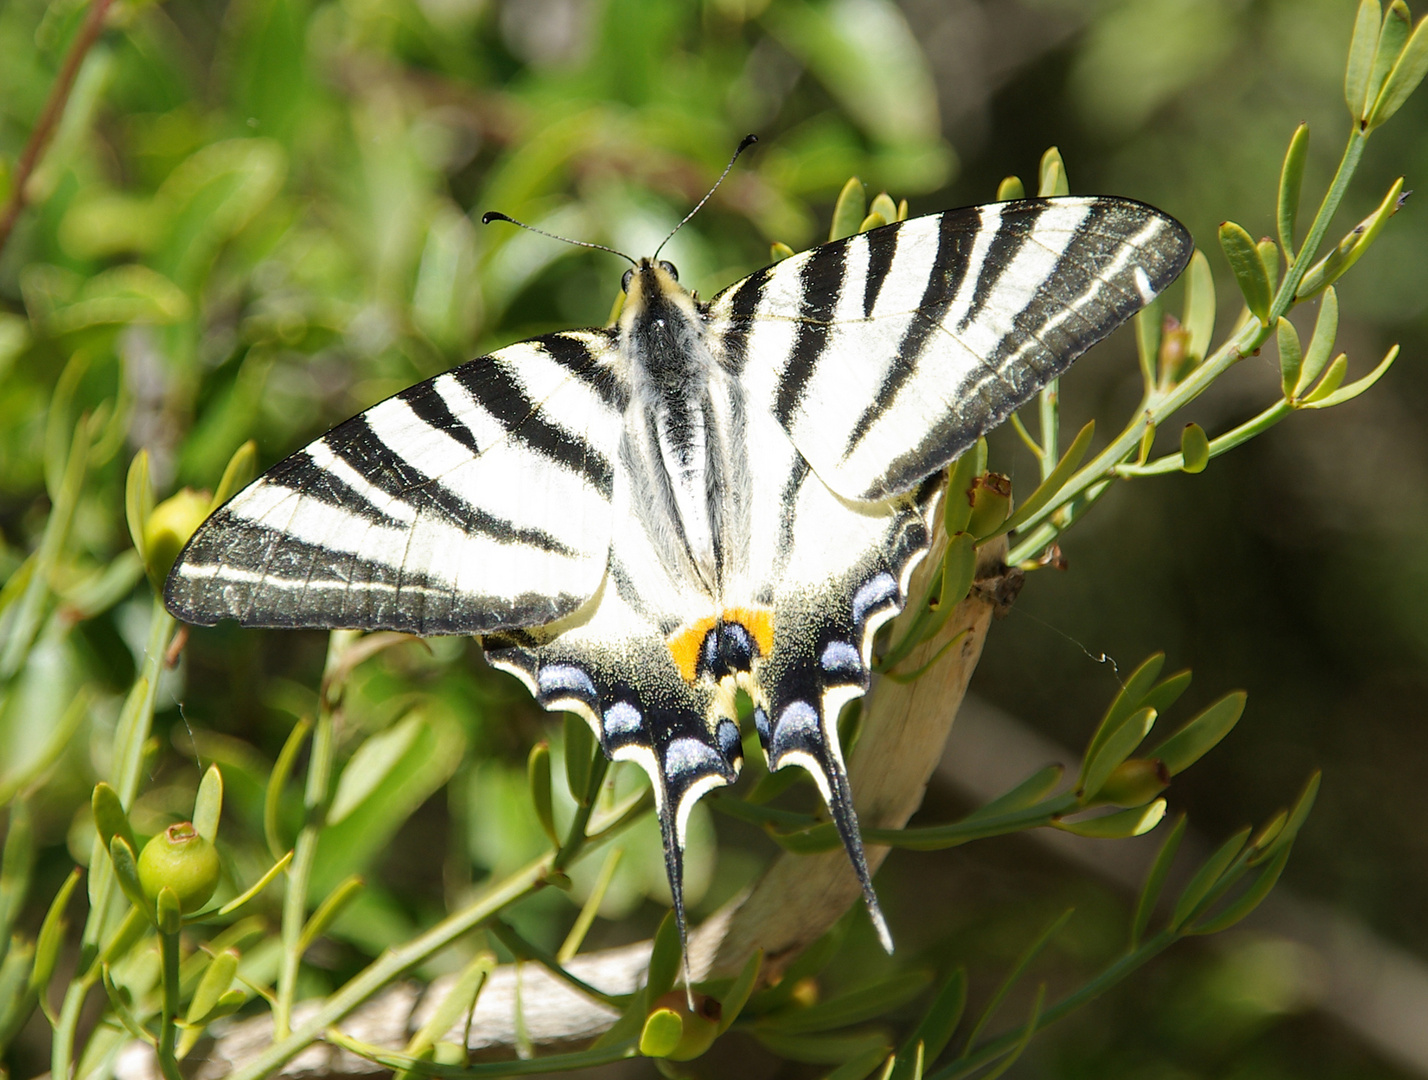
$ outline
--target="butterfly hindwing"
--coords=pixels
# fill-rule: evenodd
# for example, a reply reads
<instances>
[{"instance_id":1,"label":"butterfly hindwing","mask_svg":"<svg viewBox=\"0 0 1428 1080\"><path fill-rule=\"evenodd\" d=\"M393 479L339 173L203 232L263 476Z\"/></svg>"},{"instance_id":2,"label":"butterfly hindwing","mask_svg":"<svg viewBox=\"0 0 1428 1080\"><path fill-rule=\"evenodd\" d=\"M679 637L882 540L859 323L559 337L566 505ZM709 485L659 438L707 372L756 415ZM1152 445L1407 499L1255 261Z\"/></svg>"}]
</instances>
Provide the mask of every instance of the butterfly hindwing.
<instances>
[{"instance_id":1,"label":"butterfly hindwing","mask_svg":"<svg viewBox=\"0 0 1428 1080\"><path fill-rule=\"evenodd\" d=\"M1064 197L989 204L895 223L803 252L729 287L711 302L713 326L753 396L762 398L824 481L847 498L867 500L910 489L1007 417L1073 360L1155 296L1187 263L1193 246L1183 227L1153 208L1125 199Z\"/></svg>"},{"instance_id":2,"label":"butterfly hindwing","mask_svg":"<svg viewBox=\"0 0 1428 1080\"><path fill-rule=\"evenodd\" d=\"M424 634L470 633L549 622L579 607L598 589L608 553L616 450L625 393L612 362L618 354L608 333L586 332L555 335L511 346L414 386L352 418L262 475L204 523L189 542L165 585L169 609L186 621L205 624L232 617L244 625L385 628Z\"/></svg>"}]
</instances>

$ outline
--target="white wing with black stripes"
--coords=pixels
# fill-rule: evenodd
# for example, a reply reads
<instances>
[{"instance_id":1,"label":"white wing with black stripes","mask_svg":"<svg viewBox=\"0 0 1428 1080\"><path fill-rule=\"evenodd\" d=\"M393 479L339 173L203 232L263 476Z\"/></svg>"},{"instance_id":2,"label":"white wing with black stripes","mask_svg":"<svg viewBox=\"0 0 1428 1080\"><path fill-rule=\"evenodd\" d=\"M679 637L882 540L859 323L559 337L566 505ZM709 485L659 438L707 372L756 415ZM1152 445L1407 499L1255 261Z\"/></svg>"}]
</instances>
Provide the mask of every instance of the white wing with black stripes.
<instances>
[{"instance_id":1,"label":"white wing with black stripes","mask_svg":"<svg viewBox=\"0 0 1428 1080\"><path fill-rule=\"evenodd\" d=\"M908 490L961 453L1176 278L1189 258L1190 243L1181 225L1149 206L1125 199L1064 197L988 204L895 223L796 255L726 289L711 304L712 326L753 397L765 401L821 478L844 497L865 500Z\"/></svg>"},{"instance_id":2,"label":"white wing with black stripes","mask_svg":"<svg viewBox=\"0 0 1428 1080\"><path fill-rule=\"evenodd\" d=\"M611 529L610 503L624 399L613 334L594 331L560 334L511 346L408 389L345 422L269 471L213 515L192 537L169 577L164 596L172 613L189 622L209 625L227 617L249 626L380 628L423 634L475 633L550 622L577 609L596 591L605 572Z\"/></svg>"}]
</instances>

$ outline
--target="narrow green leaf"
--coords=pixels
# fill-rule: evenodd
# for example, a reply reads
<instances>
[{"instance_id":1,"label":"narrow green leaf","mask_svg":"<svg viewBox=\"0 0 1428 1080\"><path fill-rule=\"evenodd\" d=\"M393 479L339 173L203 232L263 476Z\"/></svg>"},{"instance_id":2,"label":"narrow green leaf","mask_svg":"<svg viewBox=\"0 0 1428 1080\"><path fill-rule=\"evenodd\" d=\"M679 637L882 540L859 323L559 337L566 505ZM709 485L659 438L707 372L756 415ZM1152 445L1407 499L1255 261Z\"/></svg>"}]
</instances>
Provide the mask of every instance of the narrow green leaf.
<instances>
[{"instance_id":1,"label":"narrow green leaf","mask_svg":"<svg viewBox=\"0 0 1428 1080\"><path fill-rule=\"evenodd\" d=\"M1219 237L1222 248L1234 274L1247 306L1251 312L1263 325L1267 320L1271 296L1268 272L1255 242L1243 228L1234 222L1226 221L1219 227Z\"/></svg>"},{"instance_id":2,"label":"narrow green leaf","mask_svg":"<svg viewBox=\"0 0 1428 1080\"><path fill-rule=\"evenodd\" d=\"M1347 355L1341 352L1331 363L1317 386L1301 399L1301 405L1311 405L1326 400L1335 394L1343 382L1347 372Z\"/></svg>"},{"instance_id":3,"label":"narrow green leaf","mask_svg":"<svg viewBox=\"0 0 1428 1080\"><path fill-rule=\"evenodd\" d=\"M1293 395L1296 399L1308 391L1321 374L1329 360L1337 334L1338 322L1338 304L1336 290L1331 286L1325 292L1320 302L1320 307L1312 337L1302 363L1299 379L1294 388Z\"/></svg>"},{"instance_id":4,"label":"narrow green leaf","mask_svg":"<svg viewBox=\"0 0 1428 1080\"><path fill-rule=\"evenodd\" d=\"M844 185L835 203L829 235L829 241L835 241L855 234L860 223L866 215L866 196L862 182L856 177L852 177Z\"/></svg>"},{"instance_id":5,"label":"narrow green leaf","mask_svg":"<svg viewBox=\"0 0 1428 1080\"><path fill-rule=\"evenodd\" d=\"M225 917L233 913L260 893L284 871L293 858L293 851L288 851L280 857L268 871L250 888L220 907L214 914L220 917Z\"/></svg>"},{"instance_id":6,"label":"narrow green leaf","mask_svg":"<svg viewBox=\"0 0 1428 1080\"><path fill-rule=\"evenodd\" d=\"M895 1010L921 993L931 981L930 973L914 970L898 974L807 1007L786 1009L759 1020L759 1032L771 1031L783 1034L802 1034L831 1031L865 1022Z\"/></svg>"},{"instance_id":7,"label":"narrow green leaf","mask_svg":"<svg viewBox=\"0 0 1428 1080\"><path fill-rule=\"evenodd\" d=\"M1197 474L1204 471L1210 459L1210 446L1207 434L1197 423L1189 422L1182 430L1181 441L1182 471L1188 474Z\"/></svg>"},{"instance_id":8,"label":"narrow green leaf","mask_svg":"<svg viewBox=\"0 0 1428 1080\"><path fill-rule=\"evenodd\" d=\"M97 831L107 850L113 837L118 836L122 837L132 851L137 850L138 846L126 813L115 790L106 783L101 781L94 788L91 801L92 811Z\"/></svg>"},{"instance_id":9,"label":"narrow green leaf","mask_svg":"<svg viewBox=\"0 0 1428 1080\"><path fill-rule=\"evenodd\" d=\"M877 1046L868 1049L852 1057L827 1074L824 1080L866 1080L879 1066L884 1064L888 1055L885 1047Z\"/></svg>"},{"instance_id":10,"label":"narrow green leaf","mask_svg":"<svg viewBox=\"0 0 1428 1080\"><path fill-rule=\"evenodd\" d=\"M1298 334L1287 318L1280 317L1277 324L1276 332L1281 374L1282 391L1286 399L1292 400L1295 389L1298 385L1301 377L1304 358Z\"/></svg>"},{"instance_id":11,"label":"narrow green leaf","mask_svg":"<svg viewBox=\"0 0 1428 1080\"><path fill-rule=\"evenodd\" d=\"M1250 833L1248 828L1239 831L1224 842L1202 865L1182 892L1176 904L1170 923L1171 930L1180 930L1197 911L1199 906L1239 855Z\"/></svg>"},{"instance_id":12,"label":"narrow green leaf","mask_svg":"<svg viewBox=\"0 0 1428 1080\"><path fill-rule=\"evenodd\" d=\"M1267 273L1270 294L1273 295L1277 287L1280 251L1275 242L1267 238L1263 238L1255 245Z\"/></svg>"},{"instance_id":13,"label":"narrow green leaf","mask_svg":"<svg viewBox=\"0 0 1428 1080\"><path fill-rule=\"evenodd\" d=\"M1046 506L1065 485L1080 464L1090 446L1094 434L1095 424L1094 420L1087 422L1080 430L1070 446L1052 471L1017 510L1001 524L999 528L983 540L995 537L1015 529Z\"/></svg>"},{"instance_id":14,"label":"narrow green leaf","mask_svg":"<svg viewBox=\"0 0 1428 1080\"><path fill-rule=\"evenodd\" d=\"M781 242L773 242L770 247L770 261L776 263L792 256L795 252L790 246ZM619 316L617 311L610 321L613 324Z\"/></svg>"},{"instance_id":15,"label":"narrow green leaf","mask_svg":"<svg viewBox=\"0 0 1428 1080\"><path fill-rule=\"evenodd\" d=\"M1247 698L1244 691L1235 691L1226 695L1205 709L1150 752L1149 756L1160 759L1172 776L1182 772L1216 745L1231 731L1242 715Z\"/></svg>"},{"instance_id":16,"label":"narrow green leaf","mask_svg":"<svg viewBox=\"0 0 1428 1080\"><path fill-rule=\"evenodd\" d=\"M1292 263L1295 256L1295 230L1308 146L1309 128L1307 123L1300 123L1291 137L1282 167L1278 193L1277 212L1277 226L1279 242L1288 261Z\"/></svg>"},{"instance_id":17,"label":"narrow green leaf","mask_svg":"<svg viewBox=\"0 0 1428 1080\"><path fill-rule=\"evenodd\" d=\"M1421 19L1396 61L1370 111L1367 121L1367 127L1370 131L1382 124L1395 114L1421 83L1428 72L1428 19Z\"/></svg>"},{"instance_id":18,"label":"narrow green leaf","mask_svg":"<svg viewBox=\"0 0 1428 1080\"><path fill-rule=\"evenodd\" d=\"M576 955L599 910L624 853L624 847L616 846L611 849L602 866L600 872L575 921L556 955L557 962L564 966Z\"/></svg>"},{"instance_id":19,"label":"narrow green leaf","mask_svg":"<svg viewBox=\"0 0 1428 1080\"><path fill-rule=\"evenodd\" d=\"M541 740L533 745L528 757L527 767L528 783L537 820L553 845L558 849L561 841L554 821L551 758L548 742Z\"/></svg>"},{"instance_id":20,"label":"narrow green leaf","mask_svg":"<svg viewBox=\"0 0 1428 1080\"><path fill-rule=\"evenodd\" d=\"M1218 933L1235 925L1256 909L1274 887L1289 859L1292 849L1291 844L1278 849L1274 856L1265 864L1247 890L1217 914L1208 919L1196 921L1191 928L1192 933L1203 935Z\"/></svg>"},{"instance_id":21,"label":"narrow green leaf","mask_svg":"<svg viewBox=\"0 0 1428 1080\"><path fill-rule=\"evenodd\" d=\"M962 819L961 823L965 824L1027 808L1039 802L1053 791L1060 782L1064 774L1064 767L1059 764L1052 764L1041 769L1009 791L984 805Z\"/></svg>"},{"instance_id":22,"label":"narrow green leaf","mask_svg":"<svg viewBox=\"0 0 1428 1080\"><path fill-rule=\"evenodd\" d=\"M28 894L35 857L34 831L29 802L26 798L16 798L11 802L8 824L0 867L0 936L0 942L9 942L14 924ZM0 1009L5 999L0 995ZM0 1034L5 1030L0 1024Z\"/></svg>"},{"instance_id":23,"label":"narrow green leaf","mask_svg":"<svg viewBox=\"0 0 1428 1080\"><path fill-rule=\"evenodd\" d=\"M256 443L250 439L239 447L227 464L212 499L211 509L215 510L222 506L253 479L256 471Z\"/></svg>"},{"instance_id":24,"label":"narrow green leaf","mask_svg":"<svg viewBox=\"0 0 1428 1080\"><path fill-rule=\"evenodd\" d=\"M473 1011L488 977L496 965L496 956L487 950L476 954L463 968L457 980L438 1003L426 1021L407 1044L406 1053L414 1057L420 1057L450 1031L463 1015L468 1015Z\"/></svg>"},{"instance_id":25,"label":"narrow green leaf","mask_svg":"<svg viewBox=\"0 0 1428 1080\"><path fill-rule=\"evenodd\" d=\"M1380 28L1373 61L1366 88L1364 118L1366 127L1371 130L1373 109L1390 72L1396 63L1408 39L1411 27L1411 16L1404 0L1391 0Z\"/></svg>"},{"instance_id":26,"label":"narrow green leaf","mask_svg":"<svg viewBox=\"0 0 1428 1080\"><path fill-rule=\"evenodd\" d=\"M212 764L206 771L201 781L196 797L192 821L197 834L211 843L216 842L221 815L223 800L223 783L221 774L217 764Z\"/></svg>"},{"instance_id":27,"label":"narrow green leaf","mask_svg":"<svg viewBox=\"0 0 1428 1080\"><path fill-rule=\"evenodd\" d=\"M802 980L818 975L841 948L854 919L854 909L850 909L829 930L806 949L787 967L778 983L761 990L750 999L749 1008L752 1012L762 1014L779 1008L790 1000L794 991Z\"/></svg>"},{"instance_id":28,"label":"narrow green leaf","mask_svg":"<svg viewBox=\"0 0 1428 1080\"><path fill-rule=\"evenodd\" d=\"M341 772L327 816L327 825L337 825L359 808L388 778L427 727L426 720L415 710L391 726L368 737L357 749Z\"/></svg>"},{"instance_id":29,"label":"narrow green leaf","mask_svg":"<svg viewBox=\"0 0 1428 1080\"><path fill-rule=\"evenodd\" d=\"M145 540L149 519L155 506L155 495L150 477L149 457L146 449L140 449L131 462L127 475L125 505L127 523L134 548L147 564Z\"/></svg>"},{"instance_id":30,"label":"narrow green leaf","mask_svg":"<svg viewBox=\"0 0 1428 1080\"><path fill-rule=\"evenodd\" d=\"M1321 385L1305 398L1305 407L1319 409L1332 407L1357 397L1376 383L1390 368L1399 354L1399 346L1394 344L1382 362L1369 374L1349 385L1338 389L1331 388L1329 376L1326 376ZM1341 382L1346 368L1346 358L1341 356L1344 363L1339 368L1337 381ZM1334 374L1334 367L1331 366L1330 375Z\"/></svg>"},{"instance_id":31,"label":"narrow green leaf","mask_svg":"<svg viewBox=\"0 0 1428 1080\"><path fill-rule=\"evenodd\" d=\"M807 1035L768 1031L757 1031L757 1040L780 1057L793 1061L815 1064L838 1064L878 1051L880 1056L891 1052L883 1032L876 1030L841 1033L822 1033Z\"/></svg>"},{"instance_id":32,"label":"narrow green leaf","mask_svg":"<svg viewBox=\"0 0 1428 1080\"><path fill-rule=\"evenodd\" d=\"M869 215L880 215L886 222L893 222L899 220L897 206L886 192L881 192L871 200L869 207Z\"/></svg>"},{"instance_id":33,"label":"narrow green leaf","mask_svg":"<svg viewBox=\"0 0 1428 1080\"><path fill-rule=\"evenodd\" d=\"M1271 840L1248 860L1252 866L1271 857L1287 846L1291 845L1306 821L1316 799L1321 781L1321 773L1316 770L1309 778L1294 807L1289 813L1286 823Z\"/></svg>"},{"instance_id":34,"label":"narrow green leaf","mask_svg":"<svg viewBox=\"0 0 1428 1080\"><path fill-rule=\"evenodd\" d=\"M156 1047L156 1039L139 1022L134 1016L130 1008L127 992L113 981L109 965L104 965L101 969L101 977L111 1008L134 1040L143 1042Z\"/></svg>"},{"instance_id":35,"label":"narrow green leaf","mask_svg":"<svg viewBox=\"0 0 1428 1080\"><path fill-rule=\"evenodd\" d=\"M1352 117L1356 123L1365 117L1368 84L1378 40L1382 13L1380 0L1360 0L1349 49L1345 80L1345 100Z\"/></svg>"},{"instance_id":36,"label":"narrow green leaf","mask_svg":"<svg viewBox=\"0 0 1428 1080\"><path fill-rule=\"evenodd\" d=\"M1154 389L1157 383L1157 361L1160 348L1163 325L1159 298L1155 298L1136 314L1134 322L1138 358L1143 378L1143 383L1147 393Z\"/></svg>"},{"instance_id":37,"label":"narrow green leaf","mask_svg":"<svg viewBox=\"0 0 1428 1080\"><path fill-rule=\"evenodd\" d=\"M1091 818L1074 821L1057 820L1052 823L1055 828L1084 837L1118 839L1142 835L1156 827L1164 816L1167 804L1163 798L1145 805Z\"/></svg>"},{"instance_id":38,"label":"narrow green leaf","mask_svg":"<svg viewBox=\"0 0 1428 1080\"><path fill-rule=\"evenodd\" d=\"M322 902L304 925L298 940L297 950L300 955L306 952L317 939L325 933L365 887L365 881L358 875L351 875L343 880Z\"/></svg>"},{"instance_id":39,"label":"narrow green leaf","mask_svg":"<svg viewBox=\"0 0 1428 1080\"><path fill-rule=\"evenodd\" d=\"M941 1055L962 1018L967 1000L967 980L965 968L958 966L943 981L919 1024L907 1038L898 1054L899 1065L893 1076L901 1080L902 1063L913 1064L917 1056L917 1048L921 1045L923 1061L934 1062ZM908 1069L909 1078L913 1073Z\"/></svg>"},{"instance_id":40,"label":"narrow green leaf","mask_svg":"<svg viewBox=\"0 0 1428 1080\"><path fill-rule=\"evenodd\" d=\"M271 772L265 791L263 818L264 833L270 856L274 859L280 858L287 845L279 833L279 816L283 791L290 776L298 754L312 726L311 717L301 717L288 735Z\"/></svg>"},{"instance_id":41,"label":"narrow green leaf","mask_svg":"<svg viewBox=\"0 0 1428 1080\"><path fill-rule=\"evenodd\" d=\"M82 875L81 869L75 867L69 874L51 902L36 938L34 957L29 978L29 988L43 1001L47 1001L46 991L54 971L67 927L65 910Z\"/></svg>"},{"instance_id":42,"label":"narrow green leaf","mask_svg":"<svg viewBox=\"0 0 1428 1080\"><path fill-rule=\"evenodd\" d=\"M1131 716L1143 707L1143 698L1151 691L1164 664L1165 654L1157 652L1151 655L1136 668L1127 679L1111 703L1091 739L1083 756L1083 768L1077 779L1077 789L1084 789L1086 780L1085 766L1096 756L1107 739Z\"/></svg>"},{"instance_id":43,"label":"narrow green leaf","mask_svg":"<svg viewBox=\"0 0 1428 1080\"><path fill-rule=\"evenodd\" d=\"M1043 153L1039 166L1038 195L1042 197L1064 196L1069 194L1069 185L1065 165L1058 148L1053 146Z\"/></svg>"},{"instance_id":44,"label":"narrow green leaf","mask_svg":"<svg viewBox=\"0 0 1428 1080\"><path fill-rule=\"evenodd\" d=\"M1152 708L1162 715L1175 703L1191 683L1192 672L1187 669L1176 673L1155 685L1141 700L1142 707Z\"/></svg>"},{"instance_id":45,"label":"narrow green leaf","mask_svg":"<svg viewBox=\"0 0 1428 1080\"><path fill-rule=\"evenodd\" d=\"M662 1007L654 1010L646 1017L639 1041L639 1050L643 1056L655 1058L665 1058L676 1049L683 1035L683 1022L681 1016L672 1009Z\"/></svg>"},{"instance_id":46,"label":"narrow green leaf","mask_svg":"<svg viewBox=\"0 0 1428 1080\"><path fill-rule=\"evenodd\" d=\"M594 736L588 723L578 715L568 712L564 716L564 757L567 782L570 794L579 806L588 806L596 793L590 790L594 755L596 749Z\"/></svg>"},{"instance_id":47,"label":"narrow green leaf","mask_svg":"<svg viewBox=\"0 0 1428 1080\"><path fill-rule=\"evenodd\" d=\"M985 458L977 452L978 447L973 447L963 453L952 465L944 498L944 527L948 537L953 537L967 529L972 509L970 491L975 480L985 469Z\"/></svg>"},{"instance_id":48,"label":"narrow green leaf","mask_svg":"<svg viewBox=\"0 0 1428 1080\"><path fill-rule=\"evenodd\" d=\"M1033 1036L1037 1033L1046 992L1046 986L1043 982L1038 987L1027 1022L1022 1029L1023 1033L1016 1043L995 1067L981 1074L980 1080L999 1080L1016 1062L1025 1050Z\"/></svg>"},{"instance_id":49,"label":"narrow green leaf","mask_svg":"<svg viewBox=\"0 0 1428 1080\"><path fill-rule=\"evenodd\" d=\"M1153 727L1157 715L1154 709L1142 708L1130 716L1104 739L1094 755L1085 764L1077 794L1084 804L1095 798L1114 769L1133 753Z\"/></svg>"},{"instance_id":50,"label":"narrow green leaf","mask_svg":"<svg viewBox=\"0 0 1428 1080\"><path fill-rule=\"evenodd\" d=\"M1025 198L1025 188L1020 178L1016 176L1007 176L999 183L995 198L998 202L1018 200Z\"/></svg>"},{"instance_id":51,"label":"narrow green leaf","mask_svg":"<svg viewBox=\"0 0 1428 1080\"><path fill-rule=\"evenodd\" d=\"M1186 829L1187 819L1183 813L1178 816L1161 846L1140 891L1132 918L1130 941L1130 948L1134 950L1144 936L1159 900L1166 878Z\"/></svg>"},{"instance_id":52,"label":"narrow green leaf","mask_svg":"<svg viewBox=\"0 0 1428 1080\"><path fill-rule=\"evenodd\" d=\"M1067 909L1051 923L1027 949L1010 971L990 1000L972 1030L965 1044L965 1052L971 1052L978 1037L992 1018L1012 988L1048 944L1072 916L1074 909Z\"/></svg>"},{"instance_id":53,"label":"narrow green leaf","mask_svg":"<svg viewBox=\"0 0 1428 1080\"><path fill-rule=\"evenodd\" d=\"M182 912L181 903L175 890L166 885L159 890L155 905L156 925L162 935L177 935L182 927Z\"/></svg>"},{"instance_id":54,"label":"narrow green leaf","mask_svg":"<svg viewBox=\"0 0 1428 1080\"><path fill-rule=\"evenodd\" d=\"M190 1002L186 1015L186 1022L190 1024L203 1023L231 986L238 967L239 955L235 950L225 950L216 954L207 965Z\"/></svg>"},{"instance_id":55,"label":"narrow green leaf","mask_svg":"<svg viewBox=\"0 0 1428 1080\"><path fill-rule=\"evenodd\" d=\"M647 1000L653 1002L673 987L680 967L682 945L673 908L663 918L654 938L646 983Z\"/></svg>"},{"instance_id":56,"label":"narrow green leaf","mask_svg":"<svg viewBox=\"0 0 1428 1080\"><path fill-rule=\"evenodd\" d=\"M1188 351L1197 361L1202 360L1210 353L1216 317L1216 296L1213 275L1208 259L1203 251L1197 248L1192 255L1186 276L1184 315L1182 325L1189 337Z\"/></svg>"},{"instance_id":57,"label":"narrow green leaf","mask_svg":"<svg viewBox=\"0 0 1428 1080\"><path fill-rule=\"evenodd\" d=\"M138 878L136 857L134 850L122 836L116 835L111 838L109 845L109 852L121 890L134 906L143 912L152 923L154 918L154 908L146 900Z\"/></svg>"},{"instance_id":58,"label":"narrow green leaf","mask_svg":"<svg viewBox=\"0 0 1428 1080\"><path fill-rule=\"evenodd\" d=\"M749 1001L757 982L764 954L762 949L756 949L746 962L730 988L720 1000L721 1006L721 1014L718 1026L718 1033L723 1035L738 1018Z\"/></svg>"},{"instance_id":59,"label":"narrow green leaf","mask_svg":"<svg viewBox=\"0 0 1428 1080\"><path fill-rule=\"evenodd\" d=\"M1386 225L1387 221L1400 209L1402 202L1403 177L1399 177L1391 186L1387 194L1378 207L1343 237L1337 246L1307 272L1296 292L1296 297L1301 300L1310 298L1342 276L1363 256Z\"/></svg>"}]
</instances>

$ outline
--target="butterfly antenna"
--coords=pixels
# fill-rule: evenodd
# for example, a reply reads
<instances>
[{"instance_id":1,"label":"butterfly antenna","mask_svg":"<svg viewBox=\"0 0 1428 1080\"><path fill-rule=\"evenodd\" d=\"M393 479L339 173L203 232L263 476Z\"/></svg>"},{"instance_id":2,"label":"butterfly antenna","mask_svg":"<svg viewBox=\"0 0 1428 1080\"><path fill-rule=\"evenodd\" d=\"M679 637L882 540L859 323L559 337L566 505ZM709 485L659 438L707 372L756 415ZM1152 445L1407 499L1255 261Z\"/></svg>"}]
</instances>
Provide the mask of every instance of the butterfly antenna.
<instances>
[{"instance_id":1,"label":"butterfly antenna","mask_svg":"<svg viewBox=\"0 0 1428 1080\"><path fill-rule=\"evenodd\" d=\"M503 221L535 233L569 244L609 252L627 260L633 265L638 265L636 260L622 252L602 244L572 239L529 225L500 212L488 211L482 215L481 221L484 226L496 221Z\"/></svg>"},{"instance_id":2,"label":"butterfly antenna","mask_svg":"<svg viewBox=\"0 0 1428 1080\"><path fill-rule=\"evenodd\" d=\"M665 238L656 250L652 259L658 257L660 251L668 242L705 204L719 187L743 152L749 147L758 141L757 136L753 134L748 134L742 139L725 168L716 182L694 207Z\"/></svg>"}]
</instances>

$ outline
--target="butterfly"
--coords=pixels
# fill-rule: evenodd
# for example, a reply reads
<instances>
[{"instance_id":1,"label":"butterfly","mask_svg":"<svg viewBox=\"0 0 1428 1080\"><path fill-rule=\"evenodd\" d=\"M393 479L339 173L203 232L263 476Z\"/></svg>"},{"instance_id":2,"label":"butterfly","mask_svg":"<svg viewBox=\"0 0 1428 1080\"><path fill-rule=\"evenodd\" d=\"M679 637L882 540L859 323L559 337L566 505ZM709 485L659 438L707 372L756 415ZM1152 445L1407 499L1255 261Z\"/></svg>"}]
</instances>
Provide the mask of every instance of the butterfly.
<instances>
[{"instance_id":1,"label":"butterfly","mask_svg":"<svg viewBox=\"0 0 1428 1080\"><path fill-rule=\"evenodd\" d=\"M769 769L798 766L811 774L837 827L883 946L893 948L866 865L836 725L842 706L869 690L873 635L906 605L910 573L928 550L944 467L1178 277L1193 249L1187 230L1157 209L1124 198L1064 197L1006 201L905 220L822 245L763 268L703 302L683 288L670 261L631 258L619 320L610 327L563 331L511 345L411 387L351 418L269 470L211 515L189 540L165 582L164 601L177 618L206 626L230 618L245 626L347 628L480 637L490 663L519 677L543 707L581 714L611 759L637 762L653 784L675 914L684 937L683 856L688 813L706 791L736 781L744 753L735 695L745 692Z\"/></svg>"}]
</instances>

